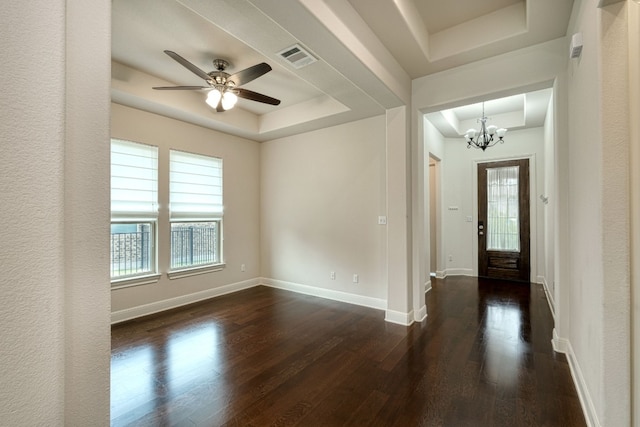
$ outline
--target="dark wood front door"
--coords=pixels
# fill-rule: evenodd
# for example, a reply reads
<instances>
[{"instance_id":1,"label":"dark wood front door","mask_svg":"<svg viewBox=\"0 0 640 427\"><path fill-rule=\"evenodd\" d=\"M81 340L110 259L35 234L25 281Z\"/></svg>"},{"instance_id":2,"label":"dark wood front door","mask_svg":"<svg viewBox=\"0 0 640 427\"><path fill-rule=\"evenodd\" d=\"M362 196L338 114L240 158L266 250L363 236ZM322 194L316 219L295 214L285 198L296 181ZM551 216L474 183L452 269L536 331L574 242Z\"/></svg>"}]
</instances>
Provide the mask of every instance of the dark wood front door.
<instances>
[{"instance_id":1,"label":"dark wood front door","mask_svg":"<svg viewBox=\"0 0 640 427\"><path fill-rule=\"evenodd\" d=\"M529 159L515 160L478 164L478 251L479 277L524 281L530 281L530 242L529 187Z\"/></svg>"}]
</instances>

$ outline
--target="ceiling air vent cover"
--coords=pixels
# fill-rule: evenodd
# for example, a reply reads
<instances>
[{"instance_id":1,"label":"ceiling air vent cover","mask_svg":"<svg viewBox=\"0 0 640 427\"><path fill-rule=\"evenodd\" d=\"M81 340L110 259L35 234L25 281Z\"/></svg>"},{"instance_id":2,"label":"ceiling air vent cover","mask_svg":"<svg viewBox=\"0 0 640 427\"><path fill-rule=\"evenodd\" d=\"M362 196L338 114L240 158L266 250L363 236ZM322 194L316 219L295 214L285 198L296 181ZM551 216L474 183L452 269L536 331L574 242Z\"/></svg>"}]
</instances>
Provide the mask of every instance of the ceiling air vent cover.
<instances>
[{"instance_id":1,"label":"ceiling air vent cover","mask_svg":"<svg viewBox=\"0 0 640 427\"><path fill-rule=\"evenodd\" d=\"M293 66L294 68L299 69L312 63L318 61L315 57L301 46L298 43L278 53L281 57Z\"/></svg>"}]
</instances>

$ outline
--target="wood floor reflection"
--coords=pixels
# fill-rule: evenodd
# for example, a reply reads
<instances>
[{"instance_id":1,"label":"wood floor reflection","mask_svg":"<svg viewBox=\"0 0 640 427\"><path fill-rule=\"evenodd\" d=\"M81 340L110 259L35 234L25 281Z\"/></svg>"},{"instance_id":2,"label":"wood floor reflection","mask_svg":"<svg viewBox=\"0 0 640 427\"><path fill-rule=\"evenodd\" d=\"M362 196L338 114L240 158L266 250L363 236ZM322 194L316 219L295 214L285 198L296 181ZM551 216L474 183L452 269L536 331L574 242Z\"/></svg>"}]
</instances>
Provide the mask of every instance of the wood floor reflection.
<instances>
[{"instance_id":1,"label":"wood floor reflection","mask_svg":"<svg viewBox=\"0 0 640 427\"><path fill-rule=\"evenodd\" d=\"M111 426L455 426L586 426L565 357L552 351L551 340L553 323L543 290L539 285L528 285L463 277L436 280L427 297L428 319L409 328L385 322L381 311L264 287L259 287L112 327Z\"/></svg>"}]
</instances>

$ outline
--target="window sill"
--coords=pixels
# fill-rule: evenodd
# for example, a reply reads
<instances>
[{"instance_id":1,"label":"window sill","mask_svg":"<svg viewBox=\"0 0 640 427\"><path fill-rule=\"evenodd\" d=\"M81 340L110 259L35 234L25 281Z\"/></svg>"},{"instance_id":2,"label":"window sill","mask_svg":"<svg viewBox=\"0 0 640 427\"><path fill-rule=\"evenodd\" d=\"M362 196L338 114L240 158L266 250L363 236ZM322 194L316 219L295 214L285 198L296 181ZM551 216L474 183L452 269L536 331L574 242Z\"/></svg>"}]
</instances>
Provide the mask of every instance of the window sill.
<instances>
[{"instance_id":1,"label":"window sill","mask_svg":"<svg viewBox=\"0 0 640 427\"><path fill-rule=\"evenodd\" d=\"M170 271L166 273L170 280L196 275L204 274L223 270L227 264L221 263L219 264L200 266L186 269Z\"/></svg>"},{"instance_id":2,"label":"window sill","mask_svg":"<svg viewBox=\"0 0 640 427\"><path fill-rule=\"evenodd\" d=\"M150 274L150 275L131 277L119 279L115 279L111 280L111 288L112 290L125 288L156 283L160 280L161 274Z\"/></svg>"}]
</instances>

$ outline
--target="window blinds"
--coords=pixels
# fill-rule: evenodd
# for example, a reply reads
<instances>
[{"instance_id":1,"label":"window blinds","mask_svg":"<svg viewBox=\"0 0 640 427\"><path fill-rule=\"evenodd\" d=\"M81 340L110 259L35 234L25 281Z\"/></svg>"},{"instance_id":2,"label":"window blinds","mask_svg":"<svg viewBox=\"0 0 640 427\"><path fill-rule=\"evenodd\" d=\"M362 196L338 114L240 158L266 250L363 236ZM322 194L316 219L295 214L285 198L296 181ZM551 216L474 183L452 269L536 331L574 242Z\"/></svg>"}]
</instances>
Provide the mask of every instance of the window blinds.
<instances>
[{"instance_id":1,"label":"window blinds","mask_svg":"<svg viewBox=\"0 0 640 427\"><path fill-rule=\"evenodd\" d=\"M170 150L170 219L197 220L217 219L222 217L223 211L222 159L218 158Z\"/></svg>"},{"instance_id":2,"label":"window blinds","mask_svg":"<svg viewBox=\"0 0 640 427\"><path fill-rule=\"evenodd\" d=\"M111 212L112 218L141 218L156 219L158 214L158 192L157 188L158 174L158 147L116 139L111 139Z\"/></svg>"}]
</instances>

